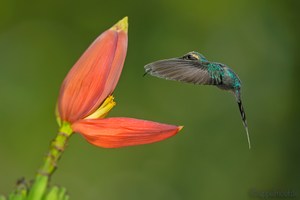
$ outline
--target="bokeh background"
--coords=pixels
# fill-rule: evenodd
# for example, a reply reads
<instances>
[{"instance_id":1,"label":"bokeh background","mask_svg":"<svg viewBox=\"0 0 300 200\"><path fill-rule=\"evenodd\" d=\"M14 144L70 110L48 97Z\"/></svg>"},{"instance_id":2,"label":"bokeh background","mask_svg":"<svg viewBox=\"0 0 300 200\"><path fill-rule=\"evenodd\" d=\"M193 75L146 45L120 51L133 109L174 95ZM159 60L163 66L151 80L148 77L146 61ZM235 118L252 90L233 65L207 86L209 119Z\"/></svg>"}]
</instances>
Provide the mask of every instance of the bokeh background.
<instances>
[{"instance_id":1,"label":"bokeh background","mask_svg":"<svg viewBox=\"0 0 300 200\"><path fill-rule=\"evenodd\" d=\"M172 138L155 144L119 149L100 149L89 144L79 135L73 135L52 179L52 183L66 187L72 199L138 200L227 199L263 199L263 195L268 192L292 192L287 198L300 199L299 94L299 1L244 0L176 1L153 0L149 1L102 1L90 0L80 1L68 0L64 1L54 0L36 1L0 0L0 193L7 194L13 189L16 181L20 177L33 178L57 130L54 114L54 110L60 85L65 75L82 53L97 36L125 16L129 16L129 45L127 57L122 75L114 95L118 103L109 116L123 116L139 118L186 126L181 133ZM201 52L210 60L226 63L238 73L243 83L243 96L253 147L250 151L236 102L231 94L209 86L198 86L163 80L149 76L143 77L143 66L150 62L161 59L180 56L192 50Z\"/></svg>"}]
</instances>

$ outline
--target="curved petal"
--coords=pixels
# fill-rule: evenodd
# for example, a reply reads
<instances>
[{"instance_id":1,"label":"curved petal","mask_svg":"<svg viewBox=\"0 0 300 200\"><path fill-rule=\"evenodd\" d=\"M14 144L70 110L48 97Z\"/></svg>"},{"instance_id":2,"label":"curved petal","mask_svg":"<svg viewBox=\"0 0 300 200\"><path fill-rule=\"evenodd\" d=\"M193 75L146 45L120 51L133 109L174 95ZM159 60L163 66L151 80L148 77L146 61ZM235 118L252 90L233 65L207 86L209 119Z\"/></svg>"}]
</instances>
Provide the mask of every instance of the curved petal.
<instances>
[{"instance_id":1,"label":"curved petal","mask_svg":"<svg viewBox=\"0 0 300 200\"><path fill-rule=\"evenodd\" d=\"M124 64L127 51L128 37L127 32L118 30L118 40L115 54L113 62L108 76L106 81L104 90L99 100L99 103L102 103L103 99L105 99L107 96L112 94L117 84L121 74Z\"/></svg>"},{"instance_id":2,"label":"curved petal","mask_svg":"<svg viewBox=\"0 0 300 200\"><path fill-rule=\"evenodd\" d=\"M112 92L120 76L126 55L127 45L127 26L120 26L120 24L127 24L127 19L126 17L114 26L100 35L90 46L84 53L68 73L62 84L58 101L58 106L59 114L61 119L72 123L89 115L95 111L109 94Z\"/></svg>"},{"instance_id":3,"label":"curved petal","mask_svg":"<svg viewBox=\"0 0 300 200\"><path fill-rule=\"evenodd\" d=\"M140 145L145 144L157 142L168 138L174 135L183 128L182 126L178 126L158 123L150 121L131 118L119 118L114 118L98 119L82 120L78 121L72 124L72 129L76 132L80 133L88 142L96 146L107 148L118 148L128 146Z\"/></svg>"}]
</instances>

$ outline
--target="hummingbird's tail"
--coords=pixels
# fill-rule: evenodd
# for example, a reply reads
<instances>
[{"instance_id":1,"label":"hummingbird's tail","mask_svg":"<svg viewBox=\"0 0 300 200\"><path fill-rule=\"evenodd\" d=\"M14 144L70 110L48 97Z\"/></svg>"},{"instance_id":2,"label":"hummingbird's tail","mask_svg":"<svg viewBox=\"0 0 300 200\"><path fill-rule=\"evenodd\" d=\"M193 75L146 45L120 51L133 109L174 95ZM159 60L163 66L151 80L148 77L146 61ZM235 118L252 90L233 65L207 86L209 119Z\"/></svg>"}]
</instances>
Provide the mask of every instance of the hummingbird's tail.
<instances>
[{"instance_id":1,"label":"hummingbird's tail","mask_svg":"<svg viewBox=\"0 0 300 200\"><path fill-rule=\"evenodd\" d=\"M246 116L242 103L240 96L238 99L237 97L237 101L239 108L243 123L244 126L246 131L247 137L249 148L250 150L251 148L250 138L249 136L248 127L247 123Z\"/></svg>"}]
</instances>

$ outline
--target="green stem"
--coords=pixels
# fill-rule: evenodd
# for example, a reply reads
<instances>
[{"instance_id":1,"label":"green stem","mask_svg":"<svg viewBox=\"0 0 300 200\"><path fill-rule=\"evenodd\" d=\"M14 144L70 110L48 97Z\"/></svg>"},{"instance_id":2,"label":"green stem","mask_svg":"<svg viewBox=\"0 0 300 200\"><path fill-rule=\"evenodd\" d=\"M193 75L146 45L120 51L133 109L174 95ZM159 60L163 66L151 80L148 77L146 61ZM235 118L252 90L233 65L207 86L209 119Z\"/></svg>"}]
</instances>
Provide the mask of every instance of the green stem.
<instances>
[{"instance_id":1,"label":"green stem","mask_svg":"<svg viewBox=\"0 0 300 200\"><path fill-rule=\"evenodd\" d=\"M73 131L71 128L71 125L67 122L63 122L61 126L57 135L50 145L50 149L46 157L45 158L44 163L41 168L40 168L32 186L29 193L28 200L38 200L42 199L43 195L45 192L49 180L51 176L54 172L57 166L57 163L61 157L65 149L68 140L71 135L72 135Z\"/></svg>"},{"instance_id":2,"label":"green stem","mask_svg":"<svg viewBox=\"0 0 300 200\"><path fill-rule=\"evenodd\" d=\"M70 126L70 124L65 122L66 123L63 123L55 139L51 142L50 149L45 159L45 161L43 165L40 169L37 175L38 176L48 176L50 177L56 168L58 160L59 160L63 153L67 142L69 138L73 131L72 130Z\"/></svg>"}]
</instances>

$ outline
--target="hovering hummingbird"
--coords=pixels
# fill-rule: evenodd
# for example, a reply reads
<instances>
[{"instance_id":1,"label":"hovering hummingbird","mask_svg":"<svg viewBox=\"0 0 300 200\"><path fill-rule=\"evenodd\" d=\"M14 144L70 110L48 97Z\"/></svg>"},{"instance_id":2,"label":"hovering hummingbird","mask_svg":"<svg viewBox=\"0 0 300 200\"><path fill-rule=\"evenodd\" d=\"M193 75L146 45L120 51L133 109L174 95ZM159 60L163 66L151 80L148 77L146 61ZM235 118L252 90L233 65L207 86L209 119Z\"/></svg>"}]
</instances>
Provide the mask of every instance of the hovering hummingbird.
<instances>
[{"instance_id":1,"label":"hovering hummingbird","mask_svg":"<svg viewBox=\"0 0 300 200\"><path fill-rule=\"evenodd\" d=\"M147 74L161 78L189 83L197 84L202 85L214 85L221 89L229 91L233 93L235 97L238 104L244 127L246 131L249 148L250 150L251 146L250 140L245 112L242 104L241 95L241 82L239 78L235 72L226 65L221 63L208 61L203 55L197 52L193 51L188 53L181 57L161 60L145 65L145 72L144 76Z\"/></svg>"}]
</instances>

